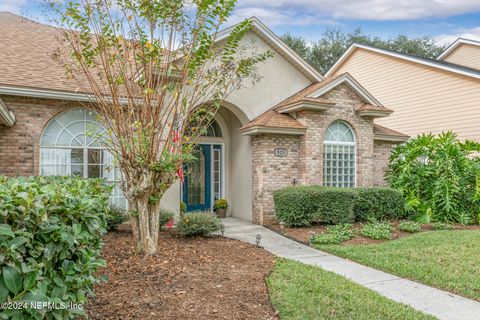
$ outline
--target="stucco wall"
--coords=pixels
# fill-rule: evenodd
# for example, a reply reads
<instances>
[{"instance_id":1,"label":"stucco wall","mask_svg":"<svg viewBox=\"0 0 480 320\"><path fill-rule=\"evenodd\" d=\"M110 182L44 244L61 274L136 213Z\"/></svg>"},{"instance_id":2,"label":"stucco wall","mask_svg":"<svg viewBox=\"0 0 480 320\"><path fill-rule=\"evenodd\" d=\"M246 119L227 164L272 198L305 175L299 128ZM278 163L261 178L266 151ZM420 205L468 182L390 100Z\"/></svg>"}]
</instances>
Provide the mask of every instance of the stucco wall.
<instances>
[{"instance_id":1,"label":"stucco wall","mask_svg":"<svg viewBox=\"0 0 480 320\"><path fill-rule=\"evenodd\" d=\"M272 48L256 35L250 32L243 38L242 43L249 45L253 42L257 49L257 53L269 50L274 52L274 56L268 59L265 63L259 64L257 71L261 78L259 82L252 84L248 81L244 82L245 87L235 92L228 97L227 101L232 103L240 108L247 116L249 120L251 120L290 96L304 88L311 83L305 76Z\"/></svg>"}]
</instances>

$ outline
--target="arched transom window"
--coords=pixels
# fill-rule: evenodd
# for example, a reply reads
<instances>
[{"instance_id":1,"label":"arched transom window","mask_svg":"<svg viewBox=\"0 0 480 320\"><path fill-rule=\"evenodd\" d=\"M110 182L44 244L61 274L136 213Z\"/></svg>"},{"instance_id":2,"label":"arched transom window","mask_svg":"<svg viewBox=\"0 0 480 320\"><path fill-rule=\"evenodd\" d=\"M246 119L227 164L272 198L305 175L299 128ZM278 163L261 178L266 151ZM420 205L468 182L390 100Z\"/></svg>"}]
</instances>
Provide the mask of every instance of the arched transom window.
<instances>
[{"instance_id":1,"label":"arched transom window","mask_svg":"<svg viewBox=\"0 0 480 320\"><path fill-rule=\"evenodd\" d=\"M326 186L339 187L346 188L355 187L355 171L356 167L355 152L356 147L354 134L351 128L345 123L341 121L335 121L327 128L324 143L323 166L323 184Z\"/></svg>"},{"instance_id":2,"label":"arched transom window","mask_svg":"<svg viewBox=\"0 0 480 320\"><path fill-rule=\"evenodd\" d=\"M52 119L45 129L41 138L40 145L40 161L41 175L77 176L85 178L103 178L115 185L111 200L114 205L122 208L126 208L126 201L121 190L116 183L122 180L120 170L113 165L113 158L112 154L102 147L99 140L105 131L103 127L97 120L97 115L93 112L83 109L76 109L64 112Z\"/></svg>"}]
</instances>

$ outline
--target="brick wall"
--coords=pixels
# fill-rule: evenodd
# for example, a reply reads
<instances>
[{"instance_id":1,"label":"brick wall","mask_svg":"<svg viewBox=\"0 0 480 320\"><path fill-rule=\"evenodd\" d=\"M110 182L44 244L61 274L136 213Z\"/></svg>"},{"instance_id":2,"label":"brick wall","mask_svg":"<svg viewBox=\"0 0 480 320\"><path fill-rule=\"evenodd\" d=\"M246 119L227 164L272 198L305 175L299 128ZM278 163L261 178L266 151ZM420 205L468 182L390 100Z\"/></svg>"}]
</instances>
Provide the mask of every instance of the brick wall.
<instances>
[{"instance_id":1,"label":"brick wall","mask_svg":"<svg viewBox=\"0 0 480 320\"><path fill-rule=\"evenodd\" d=\"M396 145L395 143L384 141L375 141L374 148L374 152L373 159L374 157L373 170L373 177L372 186L386 186L387 182L385 179L384 175L388 167L389 158L392 150Z\"/></svg>"},{"instance_id":2,"label":"brick wall","mask_svg":"<svg viewBox=\"0 0 480 320\"><path fill-rule=\"evenodd\" d=\"M8 127L0 126L0 175L15 176L30 176L39 174L39 144L42 132L49 120L62 111L81 106L78 102L63 101L9 96L0 96L6 106L14 112L16 117L16 124L12 127Z\"/></svg>"},{"instance_id":3,"label":"brick wall","mask_svg":"<svg viewBox=\"0 0 480 320\"><path fill-rule=\"evenodd\" d=\"M354 131L356 142L356 186L385 186L384 171L388 163L389 154L394 144L386 142L374 143L373 118L361 117L356 113L355 108L363 101L347 85L343 84L326 93L323 98L335 102L335 106L326 111L301 111L296 114L296 119L304 124L307 128L305 135L299 137L280 135L260 135L252 137L253 185L253 223L269 224L275 221L275 212L272 193L273 191L293 184L293 178L298 184L307 185L323 185L323 144L326 129L334 120L342 120L349 124ZM275 157L272 152L276 148L285 148L289 150L288 157L283 158Z\"/></svg>"},{"instance_id":4,"label":"brick wall","mask_svg":"<svg viewBox=\"0 0 480 320\"><path fill-rule=\"evenodd\" d=\"M273 191L283 187L290 186L298 181L298 137L283 135L259 135L252 137L253 185L253 211L252 222L260 224L270 224L274 223L276 219L273 198ZM282 148L287 149L288 153L286 157L280 157L274 156L274 148Z\"/></svg>"}]
</instances>

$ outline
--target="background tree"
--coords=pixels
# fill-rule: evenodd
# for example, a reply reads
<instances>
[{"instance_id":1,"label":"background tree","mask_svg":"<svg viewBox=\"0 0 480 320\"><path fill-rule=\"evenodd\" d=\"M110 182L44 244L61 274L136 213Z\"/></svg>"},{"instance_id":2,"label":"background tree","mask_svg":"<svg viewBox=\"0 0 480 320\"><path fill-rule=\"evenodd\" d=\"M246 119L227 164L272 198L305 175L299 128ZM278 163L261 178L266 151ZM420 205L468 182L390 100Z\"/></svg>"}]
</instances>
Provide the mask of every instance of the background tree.
<instances>
[{"instance_id":1,"label":"background tree","mask_svg":"<svg viewBox=\"0 0 480 320\"><path fill-rule=\"evenodd\" d=\"M315 42L309 43L302 37L286 34L281 37L283 41L320 72L325 74L353 43L369 45L402 53L409 54L428 59L434 59L445 50L445 46L439 46L432 37L428 36L414 38L410 38L405 35L400 35L394 38L388 39L384 39L365 34L360 28L350 33L345 33L341 29L333 28L324 32L319 40Z\"/></svg>"},{"instance_id":2,"label":"background tree","mask_svg":"<svg viewBox=\"0 0 480 320\"><path fill-rule=\"evenodd\" d=\"M160 201L165 192L182 174L182 163L190 161L197 141L213 118L221 103L232 91L240 88L246 79L258 81L254 65L270 57L270 52L257 53L254 44L241 46L241 40L251 25L247 19L235 26L228 37L219 45L216 41L218 31L235 8L236 0L73 0L69 1L54 1L49 4L56 15L56 23L64 28L59 29L61 44L54 57L64 65L67 74L77 81L80 91L91 93L92 99L90 107L97 112L106 129L102 143L114 156L123 176L122 188L128 201L134 238L139 253L151 254L156 253L160 226L159 221Z\"/></svg>"}]
</instances>

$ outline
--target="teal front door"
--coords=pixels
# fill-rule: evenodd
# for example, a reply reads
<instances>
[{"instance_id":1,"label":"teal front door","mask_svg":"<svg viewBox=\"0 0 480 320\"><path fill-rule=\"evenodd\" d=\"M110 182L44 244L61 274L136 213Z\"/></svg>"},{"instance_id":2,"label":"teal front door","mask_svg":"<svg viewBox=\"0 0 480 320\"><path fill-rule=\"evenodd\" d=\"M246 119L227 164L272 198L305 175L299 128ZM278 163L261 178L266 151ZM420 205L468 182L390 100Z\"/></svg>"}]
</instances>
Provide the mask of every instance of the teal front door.
<instances>
[{"instance_id":1,"label":"teal front door","mask_svg":"<svg viewBox=\"0 0 480 320\"><path fill-rule=\"evenodd\" d=\"M186 165L184 169L185 175L182 191L182 199L186 206L187 212L198 211L210 211L213 207L214 201L222 197L222 172L223 168L222 159L222 145L212 144L200 144L194 154L196 159L193 163Z\"/></svg>"}]
</instances>

